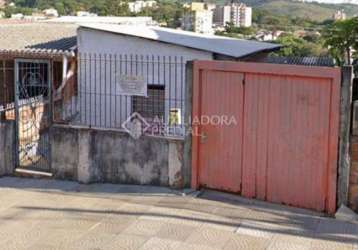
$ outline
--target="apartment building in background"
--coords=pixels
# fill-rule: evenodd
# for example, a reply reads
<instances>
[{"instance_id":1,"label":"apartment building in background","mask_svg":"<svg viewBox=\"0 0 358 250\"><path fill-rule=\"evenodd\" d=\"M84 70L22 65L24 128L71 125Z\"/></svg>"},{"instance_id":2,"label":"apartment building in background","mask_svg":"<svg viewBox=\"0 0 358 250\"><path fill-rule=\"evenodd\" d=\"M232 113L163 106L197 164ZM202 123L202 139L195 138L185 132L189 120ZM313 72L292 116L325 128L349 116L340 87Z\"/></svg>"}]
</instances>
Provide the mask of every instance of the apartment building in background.
<instances>
[{"instance_id":1,"label":"apartment building in background","mask_svg":"<svg viewBox=\"0 0 358 250\"><path fill-rule=\"evenodd\" d=\"M182 28L183 30L192 31L203 34L213 34L214 32L213 27L212 29L213 23L213 4L209 4L201 2L193 2L190 4L185 4L184 7L185 8L185 12L182 18Z\"/></svg>"},{"instance_id":2,"label":"apartment building in background","mask_svg":"<svg viewBox=\"0 0 358 250\"><path fill-rule=\"evenodd\" d=\"M208 10L198 10L196 11L190 11L184 14L182 21L182 28L183 30L192 31L203 34L212 34L213 32L213 27L212 29L213 23L213 12Z\"/></svg>"},{"instance_id":3,"label":"apartment building in background","mask_svg":"<svg viewBox=\"0 0 358 250\"><path fill-rule=\"evenodd\" d=\"M218 7L214 10L213 17L213 23L218 26L224 26L227 24L225 23L231 22L231 6L229 5L225 5L223 6L216 6Z\"/></svg>"},{"instance_id":4,"label":"apartment building in background","mask_svg":"<svg viewBox=\"0 0 358 250\"><path fill-rule=\"evenodd\" d=\"M223 6L218 6L214 11L214 23L218 26L224 26L229 22L233 23L234 26L239 27L250 27L252 24L252 8L245 5L246 4L236 2L232 2L229 4L227 4Z\"/></svg>"},{"instance_id":5,"label":"apartment building in background","mask_svg":"<svg viewBox=\"0 0 358 250\"><path fill-rule=\"evenodd\" d=\"M144 1L140 0L136 0L138 1L130 2L128 3L128 7L130 12L134 13L138 13L140 12L145 8L152 8L156 6L157 4L157 2L153 0Z\"/></svg>"}]
</instances>

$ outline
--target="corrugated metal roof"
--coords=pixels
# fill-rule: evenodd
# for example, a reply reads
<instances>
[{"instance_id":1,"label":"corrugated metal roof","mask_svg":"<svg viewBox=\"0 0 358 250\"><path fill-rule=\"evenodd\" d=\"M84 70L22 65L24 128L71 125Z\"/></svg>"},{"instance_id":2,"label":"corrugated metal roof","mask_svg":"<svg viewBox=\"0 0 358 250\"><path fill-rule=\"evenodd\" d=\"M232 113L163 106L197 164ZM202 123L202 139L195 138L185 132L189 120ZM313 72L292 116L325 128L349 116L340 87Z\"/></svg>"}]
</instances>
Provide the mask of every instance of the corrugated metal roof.
<instances>
[{"instance_id":1,"label":"corrugated metal roof","mask_svg":"<svg viewBox=\"0 0 358 250\"><path fill-rule=\"evenodd\" d=\"M225 37L212 35L205 35L192 32L158 27L145 27L103 24L83 24L81 27L98 30L115 33L117 34L133 36L156 41L168 43L191 48L210 52L231 57L238 58L263 51L271 51L280 48L280 45L276 44L239 39Z\"/></svg>"},{"instance_id":2,"label":"corrugated metal roof","mask_svg":"<svg viewBox=\"0 0 358 250\"><path fill-rule=\"evenodd\" d=\"M36 23L27 23L25 24L10 24L0 25L0 52L5 53L10 53L12 52L17 53L21 52L32 53L43 53L60 54L73 53L76 47L77 42L76 39L76 35L77 25L69 24L58 24Z\"/></svg>"},{"instance_id":3,"label":"corrugated metal roof","mask_svg":"<svg viewBox=\"0 0 358 250\"><path fill-rule=\"evenodd\" d=\"M313 66L318 66L333 67L335 66L334 61L332 58L328 57L287 57L271 56L273 57L268 57L265 62L269 63L284 64L298 65Z\"/></svg>"}]
</instances>

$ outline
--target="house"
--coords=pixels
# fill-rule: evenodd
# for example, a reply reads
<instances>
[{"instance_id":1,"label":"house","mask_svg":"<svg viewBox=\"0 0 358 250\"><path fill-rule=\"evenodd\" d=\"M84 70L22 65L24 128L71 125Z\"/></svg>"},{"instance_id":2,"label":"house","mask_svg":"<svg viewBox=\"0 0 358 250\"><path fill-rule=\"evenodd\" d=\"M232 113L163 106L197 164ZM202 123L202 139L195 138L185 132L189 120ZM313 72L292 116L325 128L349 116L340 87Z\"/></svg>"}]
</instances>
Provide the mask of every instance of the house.
<instances>
[{"instance_id":1,"label":"house","mask_svg":"<svg viewBox=\"0 0 358 250\"><path fill-rule=\"evenodd\" d=\"M283 34L283 31L275 30L276 31L271 31L261 30L256 33L255 38L259 41L272 41L277 40L278 37L282 34Z\"/></svg>"},{"instance_id":2,"label":"house","mask_svg":"<svg viewBox=\"0 0 358 250\"><path fill-rule=\"evenodd\" d=\"M76 16L82 17L85 16L96 17L99 16L95 13L93 13L85 11L77 11L76 14Z\"/></svg>"},{"instance_id":3,"label":"house","mask_svg":"<svg viewBox=\"0 0 358 250\"><path fill-rule=\"evenodd\" d=\"M344 20L348 17L346 17L346 13L345 13L344 9L340 9L342 10L338 10L334 13L332 18L334 19L332 20Z\"/></svg>"},{"instance_id":4,"label":"house","mask_svg":"<svg viewBox=\"0 0 358 250\"><path fill-rule=\"evenodd\" d=\"M264 59L268 53L279 49L281 45L260 42L236 39L211 35L204 35L186 31L155 27L145 27L98 24L81 25L78 31L79 74L78 87L79 91L77 102L81 103L77 111L78 123L94 127L121 128L121 124L134 112L139 113L149 121L153 122L157 116L163 123L179 125L178 134L183 135L183 124L185 108L185 90L186 86L185 67L187 62L198 59L203 60L236 60L259 61ZM143 95L122 94L120 84L128 82L147 85Z\"/></svg>"},{"instance_id":5,"label":"house","mask_svg":"<svg viewBox=\"0 0 358 250\"><path fill-rule=\"evenodd\" d=\"M11 19L23 19L24 17L25 16L21 13L14 13L16 14L11 14Z\"/></svg>"},{"instance_id":6,"label":"house","mask_svg":"<svg viewBox=\"0 0 358 250\"><path fill-rule=\"evenodd\" d=\"M144 1L140 0L136 0L138 1L130 2L128 3L128 7L130 12L134 13L138 13L142 11L143 9L148 8L152 8L156 7L157 3L156 1L150 0Z\"/></svg>"},{"instance_id":7,"label":"house","mask_svg":"<svg viewBox=\"0 0 358 250\"><path fill-rule=\"evenodd\" d=\"M77 25L67 24L61 24L31 23L3 24L0 25L0 89L4 90L0 97L0 105L8 105L14 102L15 81L18 80L19 99L29 99L44 93L48 98L49 88L55 92L62 89L64 85L64 81L67 81L66 88L74 88L75 84L75 65L76 33ZM48 85L51 81L51 86ZM13 116L13 114L8 115Z\"/></svg>"},{"instance_id":8,"label":"house","mask_svg":"<svg viewBox=\"0 0 358 250\"><path fill-rule=\"evenodd\" d=\"M43 12L44 15L49 18L54 18L59 16L58 12L57 10L53 8L48 8L50 9L45 9Z\"/></svg>"}]
</instances>

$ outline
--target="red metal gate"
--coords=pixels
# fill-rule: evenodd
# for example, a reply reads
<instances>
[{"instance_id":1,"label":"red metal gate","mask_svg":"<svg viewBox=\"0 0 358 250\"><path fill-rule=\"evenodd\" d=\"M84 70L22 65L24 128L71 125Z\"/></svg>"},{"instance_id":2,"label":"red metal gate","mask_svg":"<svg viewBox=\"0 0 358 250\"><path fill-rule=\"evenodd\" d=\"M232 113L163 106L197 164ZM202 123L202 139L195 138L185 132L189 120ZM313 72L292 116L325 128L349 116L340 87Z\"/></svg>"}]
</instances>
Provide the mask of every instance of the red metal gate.
<instances>
[{"instance_id":1,"label":"red metal gate","mask_svg":"<svg viewBox=\"0 0 358 250\"><path fill-rule=\"evenodd\" d=\"M197 188L201 186L238 193L245 197L258 199L295 206L334 213L336 208L336 190L340 87L340 68L331 68L216 61L195 61L194 65L193 98L193 125L197 134L193 136L192 165L192 187Z\"/></svg>"}]
</instances>

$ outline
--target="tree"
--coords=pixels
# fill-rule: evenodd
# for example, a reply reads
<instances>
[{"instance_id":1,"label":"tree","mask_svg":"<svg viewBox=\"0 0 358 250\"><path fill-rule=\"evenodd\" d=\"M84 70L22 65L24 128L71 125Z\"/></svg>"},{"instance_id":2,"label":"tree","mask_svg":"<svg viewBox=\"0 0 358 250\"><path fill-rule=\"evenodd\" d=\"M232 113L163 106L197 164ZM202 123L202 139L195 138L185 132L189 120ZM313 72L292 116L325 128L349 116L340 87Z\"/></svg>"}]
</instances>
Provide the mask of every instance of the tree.
<instances>
[{"instance_id":1,"label":"tree","mask_svg":"<svg viewBox=\"0 0 358 250\"><path fill-rule=\"evenodd\" d=\"M358 17L354 18L335 22L324 29L323 35L324 41L325 39L324 45L328 48L330 53L336 60L338 65L347 64L351 64L352 58L352 50L358 51Z\"/></svg>"},{"instance_id":2,"label":"tree","mask_svg":"<svg viewBox=\"0 0 358 250\"><path fill-rule=\"evenodd\" d=\"M31 8L21 7L16 7L6 6L4 9L5 17L9 18L13 14L22 13L20 14L27 15L31 15L33 10Z\"/></svg>"},{"instance_id":3,"label":"tree","mask_svg":"<svg viewBox=\"0 0 358 250\"><path fill-rule=\"evenodd\" d=\"M255 33L255 29L251 27L237 27L231 22L227 22L225 26L225 31L228 33L236 33L241 34L245 36L253 35Z\"/></svg>"},{"instance_id":4,"label":"tree","mask_svg":"<svg viewBox=\"0 0 358 250\"><path fill-rule=\"evenodd\" d=\"M152 9L150 16L152 16L154 20L159 22L160 23L165 24L169 27L175 28L180 26L180 18L181 18L183 14L182 3L179 1L158 1L158 3L156 7Z\"/></svg>"},{"instance_id":5,"label":"tree","mask_svg":"<svg viewBox=\"0 0 358 250\"><path fill-rule=\"evenodd\" d=\"M104 6L104 15L117 16L130 16L131 14L129 10L128 3L128 1L114 0L106 0Z\"/></svg>"},{"instance_id":6,"label":"tree","mask_svg":"<svg viewBox=\"0 0 358 250\"><path fill-rule=\"evenodd\" d=\"M282 56L297 56L301 57L308 56L320 56L325 54L325 52L319 43L315 43L309 42L301 38L295 36L291 34L284 34L279 37L275 42L280 44L284 46L283 47L280 51L275 53L276 54Z\"/></svg>"}]
</instances>

